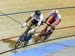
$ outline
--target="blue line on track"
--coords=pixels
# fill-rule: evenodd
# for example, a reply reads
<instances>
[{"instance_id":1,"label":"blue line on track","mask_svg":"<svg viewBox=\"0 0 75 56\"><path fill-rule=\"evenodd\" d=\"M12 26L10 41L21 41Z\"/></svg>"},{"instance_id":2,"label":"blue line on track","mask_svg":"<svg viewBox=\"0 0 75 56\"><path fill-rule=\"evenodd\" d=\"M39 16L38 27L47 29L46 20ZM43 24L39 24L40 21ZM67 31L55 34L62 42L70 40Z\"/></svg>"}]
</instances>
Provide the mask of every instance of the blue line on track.
<instances>
[{"instance_id":1,"label":"blue line on track","mask_svg":"<svg viewBox=\"0 0 75 56\"><path fill-rule=\"evenodd\" d=\"M40 46L38 46L38 47L27 50L23 51L19 53L17 53L11 56L44 56L48 54L51 54L57 52L66 48L68 48L72 46L75 47L75 39L70 39L72 40L67 40L59 42L55 42L59 44L51 43L50 43ZM58 45L61 44L63 45Z\"/></svg>"}]
</instances>

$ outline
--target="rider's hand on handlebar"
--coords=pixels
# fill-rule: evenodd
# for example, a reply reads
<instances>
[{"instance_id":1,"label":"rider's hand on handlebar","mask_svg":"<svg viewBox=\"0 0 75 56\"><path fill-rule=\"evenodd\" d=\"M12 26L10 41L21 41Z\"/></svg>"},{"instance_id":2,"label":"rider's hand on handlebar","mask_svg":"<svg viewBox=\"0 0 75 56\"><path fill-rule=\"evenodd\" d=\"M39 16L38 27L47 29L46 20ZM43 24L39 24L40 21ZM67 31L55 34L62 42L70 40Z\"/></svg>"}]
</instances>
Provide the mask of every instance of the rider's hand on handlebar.
<instances>
[{"instance_id":1,"label":"rider's hand on handlebar","mask_svg":"<svg viewBox=\"0 0 75 56\"><path fill-rule=\"evenodd\" d=\"M26 26L28 24L24 23L23 23L21 27L22 28Z\"/></svg>"}]
</instances>

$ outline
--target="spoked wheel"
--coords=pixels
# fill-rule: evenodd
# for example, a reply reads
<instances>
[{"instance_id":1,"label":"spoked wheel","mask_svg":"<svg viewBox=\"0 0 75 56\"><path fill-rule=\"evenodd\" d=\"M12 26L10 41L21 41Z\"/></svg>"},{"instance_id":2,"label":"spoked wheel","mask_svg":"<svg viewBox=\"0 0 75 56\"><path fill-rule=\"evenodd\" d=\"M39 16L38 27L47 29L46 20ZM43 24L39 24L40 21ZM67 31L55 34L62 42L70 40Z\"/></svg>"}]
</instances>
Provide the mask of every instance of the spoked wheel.
<instances>
[{"instance_id":1,"label":"spoked wheel","mask_svg":"<svg viewBox=\"0 0 75 56\"><path fill-rule=\"evenodd\" d=\"M20 45L24 42L25 42L26 38L27 40L27 35L24 33L26 32L24 32L17 41L15 45L15 50L17 47L18 49Z\"/></svg>"},{"instance_id":2,"label":"spoked wheel","mask_svg":"<svg viewBox=\"0 0 75 56\"><path fill-rule=\"evenodd\" d=\"M14 50L11 52L16 54L18 51L16 49L18 49L22 42L21 40L20 42L20 37L15 44L14 49L13 47Z\"/></svg>"},{"instance_id":3,"label":"spoked wheel","mask_svg":"<svg viewBox=\"0 0 75 56\"><path fill-rule=\"evenodd\" d=\"M16 43L15 45L15 49L19 48L20 44L21 46L22 41L19 39L21 38L19 38Z\"/></svg>"}]
</instances>

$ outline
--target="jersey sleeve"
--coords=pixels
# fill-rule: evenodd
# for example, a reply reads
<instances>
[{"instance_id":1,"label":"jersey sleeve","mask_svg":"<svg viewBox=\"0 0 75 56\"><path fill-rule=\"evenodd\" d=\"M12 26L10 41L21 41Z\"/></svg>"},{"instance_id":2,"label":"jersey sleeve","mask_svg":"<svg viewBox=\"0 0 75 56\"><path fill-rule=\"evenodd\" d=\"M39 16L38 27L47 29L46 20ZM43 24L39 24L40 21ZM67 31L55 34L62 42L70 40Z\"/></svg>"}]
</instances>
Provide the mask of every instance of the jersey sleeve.
<instances>
[{"instance_id":1,"label":"jersey sleeve","mask_svg":"<svg viewBox=\"0 0 75 56\"><path fill-rule=\"evenodd\" d=\"M37 26L41 25L42 22L44 18L43 14L41 14L40 19L37 25Z\"/></svg>"},{"instance_id":2,"label":"jersey sleeve","mask_svg":"<svg viewBox=\"0 0 75 56\"><path fill-rule=\"evenodd\" d=\"M61 15L59 13L56 18L57 18L55 22L53 23L56 25L58 25L61 21Z\"/></svg>"}]
</instances>

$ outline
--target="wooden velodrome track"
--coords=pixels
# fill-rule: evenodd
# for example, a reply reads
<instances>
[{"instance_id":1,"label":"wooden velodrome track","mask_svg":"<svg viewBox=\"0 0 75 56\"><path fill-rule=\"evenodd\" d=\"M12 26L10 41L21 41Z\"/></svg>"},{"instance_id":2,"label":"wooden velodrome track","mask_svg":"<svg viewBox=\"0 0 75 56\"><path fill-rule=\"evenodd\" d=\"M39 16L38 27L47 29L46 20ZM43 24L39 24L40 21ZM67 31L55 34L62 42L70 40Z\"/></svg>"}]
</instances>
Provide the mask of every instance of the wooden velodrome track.
<instances>
[{"instance_id":1,"label":"wooden velodrome track","mask_svg":"<svg viewBox=\"0 0 75 56\"><path fill-rule=\"evenodd\" d=\"M74 7L75 5L74 1L75 2L74 0L69 1L69 0L64 1L62 0L55 1L57 0L46 0L48 1L42 0L18 0L20 1L16 0L11 1L13 0L5 0L7 1L3 0L0 0L0 15L3 15L3 13L7 14L20 12L31 11L38 9L41 9L39 10L44 9L56 8L65 7L72 7L73 6ZM75 8L70 8L71 9L64 9L60 10L60 12L62 16L62 22L55 28L57 29L61 29L59 30L55 30L55 31L51 37L53 39L54 38L66 36L71 35L75 35ZM6 16L0 16L0 40L3 39L11 37L20 35L24 32L25 28L22 29L20 24L17 23L8 17ZM29 14L30 16L32 12L28 13L24 13L9 15L9 16L18 21L24 23L25 21L29 16ZM51 10L50 10L46 11L42 11L43 14L44 12L44 17L46 18L50 11L51 13ZM40 30L39 29L44 27L45 26L41 26L38 30L39 33ZM63 29L64 28L66 29Z\"/></svg>"}]
</instances>

